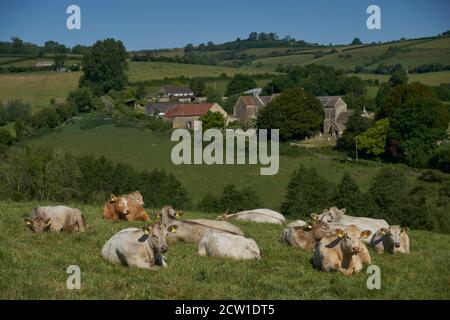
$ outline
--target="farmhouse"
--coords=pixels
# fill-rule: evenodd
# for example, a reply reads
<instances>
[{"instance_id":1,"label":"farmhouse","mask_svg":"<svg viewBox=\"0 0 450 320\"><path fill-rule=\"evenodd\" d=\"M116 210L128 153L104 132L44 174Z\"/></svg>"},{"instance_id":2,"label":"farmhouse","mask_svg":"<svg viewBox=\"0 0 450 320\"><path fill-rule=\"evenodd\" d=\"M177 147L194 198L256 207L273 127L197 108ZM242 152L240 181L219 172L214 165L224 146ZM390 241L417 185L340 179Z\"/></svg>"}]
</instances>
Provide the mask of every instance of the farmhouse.
<instances>
[{"instance_id":1,"label":"farmhouse","mask_svg":"<svg viewBox=\"0 0 450 320\"><path fill-rule=\"evenodd\" d=\"M226 124L228 121L228 115L226 111L220 107L220 105L216 103L204 103L200 104L176 104L167 109L164 116L167 120L171 121L174 129L179 128L193 128L194 121L198 121L201 116L205 114L209 111L214 112L220 112L224 116Z\"/></svg>"},{"instance_id":2,"label":"farmhouse","mask_svg":"<svg viewBox=\"0 0 450 320\"><path fill-rule=\"evenodd\" d=\"M194 100L195 96L193 92L189 87L183 86L174 86L166 85L161 88L159 93L160 101L161 102L167 102L171 100L176 100L180 102L191 102Z\"/></svg>"},{"instance_id":3,"label":"farmhouse","mask_svg":"<svg viewBox=\"0 0 450 320\"><path fill-rule=\"evenodd\" d=\"M234 107L234 117L243 123L248 125L248 122L256 119L260 111L270 102L278 96L278 94L274 94L270 96L260 96L256 94L252 96L241 96L236 103Z\"/></svg>"},{"instance_id":4,"label":"farmhouse","mask_svg":"<svg viewBox=\"0 0 450 320\"><path fill-rule=\"evenodd\" d=\"M346 128L349 118L352 113L353 112L347 109L347 105L341 97L337 96L320 96L318 98L322 105L325 114L323 126L323 133L329 135L333 137L339 137L342 135Z\"/></svg>"},{"instance_id":5,"label":"farmhouse","mask_svg":"<svg viewBox=\"0 0 450 320\"><path fill-rule=\"evenodd\" d=\"M177 104L178 103L170 102L151 102L146 105L145 111L147 115L149 115L164 116L168 109L173 106Z\"/></svg>"}]
</instances>

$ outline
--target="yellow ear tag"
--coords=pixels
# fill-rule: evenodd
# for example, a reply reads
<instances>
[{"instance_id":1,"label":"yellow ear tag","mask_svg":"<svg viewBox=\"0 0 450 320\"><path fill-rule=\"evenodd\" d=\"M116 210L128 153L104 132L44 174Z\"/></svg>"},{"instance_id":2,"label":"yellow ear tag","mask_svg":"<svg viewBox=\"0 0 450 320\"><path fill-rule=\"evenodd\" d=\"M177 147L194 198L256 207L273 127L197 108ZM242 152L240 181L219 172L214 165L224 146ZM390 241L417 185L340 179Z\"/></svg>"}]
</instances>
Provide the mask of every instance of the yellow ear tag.
<instances>
[{"instance_id":1,"label":"yellow ear tag","mask_svg":"<svg viewBox=\"0 0 450 320\"><path fill-rule=\"evenodd\" d=\"M144 235L149 235L150 233L148 229L146 228L143 229Z\"/></svg>"},{"instance_id":2,"label":"yellow ear tag","mask_svg":"<svg viewBox=\"0 0 450 320\"><path fill-rule=\"evenodd\" d=\"M339 238L343 238L345 235L345 233L341 231L337 233L337 235Z\"/></svg>"},{"instance_id":3,"label":"yellow ear tag","mask_svg":"<svg viewBox=\"0 0 450 320\"><path fill-rule=\"evenodd\" d=\"M308 230L310 230L314 228L310 225L307 225L306 228Z\"/></svg>"},{"instance_id":4,"label":"yellow ear tag","mask_svg":"<svg viewBox=\"0 0 450 320\"><path fill-rule=\"evenodd\" d=\"M381 232L382 235L386 235L386 233L383 229Z\"/></svg>"},{"instance_id":5,"label":"yellow ear tag","mask_svg":"<svg viewBox=\"0 0 450 320\"><path fill-rule=\"evenodd\" d=\"M177 212L175 216L177 217L175 218L179 218L180 216L179 212Z\"/></svg>"},{"instance_id":6,"label":"yellow ear tag","mask_svg":"<svg viewBox=\"0 0 450 320\"><path fill-rule=\"evenodd\" d=\"M51 222L53 221L49 220L46 225L51 225L53 223Z\"/></svg>"},{"instance_id":7,"label":"yellow ear tag","mask_svg":"<svg viewBox=\"0 0 450 320\"><path fill-rule=\"evenodd\" d=\"M161 218L160 214L158 213L156 217L156 219L158 222Z\"/></svg>"},{"instance_id":8,"label":"yellow ear tag","mask_svg":"<svg viewBox=\"0 0 450 320\"><path fill-rule=\"evenodd\" d=\"M32 223L30 221L26 221L27 225L31 225Z\"/></svg>"},{"instance_id":9,"label":"yellow ear tag","mask_svg":"<svg viewBox=\"0 0 450 320\"><path fill-rule=\"evenodd\" d=\"M175 234L177 232L176 228L171 228L171 230L170 230L172 234Z\"/></svg>"}]
</instances>

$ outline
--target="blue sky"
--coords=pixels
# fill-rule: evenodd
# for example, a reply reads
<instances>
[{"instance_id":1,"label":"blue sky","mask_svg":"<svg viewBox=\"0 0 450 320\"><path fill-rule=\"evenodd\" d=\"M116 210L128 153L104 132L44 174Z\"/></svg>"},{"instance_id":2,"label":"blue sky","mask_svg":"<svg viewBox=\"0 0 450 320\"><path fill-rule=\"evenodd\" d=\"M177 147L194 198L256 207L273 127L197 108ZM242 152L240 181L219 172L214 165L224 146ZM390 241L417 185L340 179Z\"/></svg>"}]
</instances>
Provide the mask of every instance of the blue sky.
<instances>
[{"instance_id":1,"label":"blue sky","mask_svg":"<svg viewBox=\"0 0 450 320\"><path fill-rule=\"evenodd\" d=\"M246 38L250 32L275 32L281 36L288 34L298 39L326 44L330 43L348 43L357 35L363 42L395 40L402 37L411 38L438 34L450 28L450 0L392 0L388 1L346 0L193 0L84 0L80 1L74 0L0 0L0 41L7 41L13 36L18 36L24 40L42 45L46 40L54 40L69 46L81 43L89 45L100 39L111 37L122 40L128 50L179 47L189 43L198 44L202 42L212 41L216 43L232 40L238 37ZM366 9L371 3L381 6L382 22L382 30L367 30L366 25ZM82 30L67 30L66 25L66 8L72 3L81 7Z\"/></svg>"}]
</instances>

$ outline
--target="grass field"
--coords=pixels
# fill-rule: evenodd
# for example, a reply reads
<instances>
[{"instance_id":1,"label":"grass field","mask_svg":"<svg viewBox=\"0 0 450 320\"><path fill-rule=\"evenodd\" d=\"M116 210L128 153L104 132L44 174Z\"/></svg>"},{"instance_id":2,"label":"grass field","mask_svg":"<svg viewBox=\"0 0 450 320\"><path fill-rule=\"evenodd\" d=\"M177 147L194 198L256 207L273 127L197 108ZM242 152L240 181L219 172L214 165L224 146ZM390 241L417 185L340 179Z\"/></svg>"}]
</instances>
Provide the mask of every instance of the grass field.
<instances>
[{"instance_id":1,"label":"grass field","mask_svg":"<svg viewBox=\"0 0 450 320\"><path fill-rule=\"evenodd\" d=\"M50 98L65 98L69 92L77 87L81 72L73 72L69 73L23 73L7 75L0 75L0 100L5 101L11 99L20 99L29 102L35 108L50 105Z\"/></svg>"},{"instance_id":2,"label":"grass field","mask_svg":"<svg viewBox=\"0 0 450 320\"><path fill-rule=\"evenodd\" d=\"M304 156L297 158L280 156L279 174L272 176L260 176L260 165L235 165L231 166L221 165L174 165L170 158L172 148L174 144L169 141L169 137L159 136L148 130L115 126L111 124L106 124L90 129L84 129L87 118L76 123L71 124L31 139L25 142L31 144L46 144L79 154L93 154L97 156L103 155L116 162L125 162L138 169L145 170L152 170L156 168L164 168L174 174L187 189L190 199L198 203L208 192L218 196L226 184L234 184L240 187L250 187L257 192L264 206L274 209L278 209L283 201L287 184L292 171L301 165L317 168L326 179L337 185L345 172L349 172L356 180L363 190L367 190L372 177L382 168L387 165L374 163L370 165L345 163L335 160L328 160L314 150L305 152ZM418 173L408 168L411 178L415 177Z\"/></svg>"},{"instance_id":3,"label":"grass field","mask_svg":"<svg viewBox=\"0 0 450 320\"><path fill-rule=\"evenodd\" d=\"M135 82L135 81L150 80L179 77L184 76L189 78L202 76L205 77L214 77L219 76L223 73L229 76L233 76L236 72L236 69L232 68L203 65L181 64L176 63L154 62L130 62L129 65L130 81Z\"/></svg>"},{"instance_id":4,"label":"grass field","mask_svg":"<svg viewBox=\"0 0 450 320\"><path fill-rule=\"evenodd\" d=\"M369 275L365 271L349 277L340 274L317 271L311 265L311 253L279 243L282 226L244 222L235 222L247 236L255 239L261 251L261 261L237 261L221 258L197 257L195 245L178 242L169 244L169 249L166 254L168 267L154 271L126 267L110 264L101 257L100 252L103 245L115 232L131 226L142 227L142 222L114 222L101 219L102 205L90 205L68 204L81 209L88 224L87 232L75 234L56 233L34 234L26 230L22 218L34 207L43 203L24 203L0 202L0 299L387 299L450 299L449 283L450 253L448 246L450 236L420 231L410 231L411 255L377 255L371 250L372 262L381 268L381 290L367 290L366 282ZM78 265L81 270L81 290L69 290L65 287L68 276L66 272L68 265ZM215 218L210 215L187 212L185 218Z\"/></svg>"},{"instance_id":5,"label":"grass field","mask_svg":"<svg viewBox=\"0 0 450 320\"><path fill-rule=\"evenodd\" d=\"M450 71L442 71L440 72L421 73L419 74L414 73L412 74L408 74L408 83L415 82L421 82L428 85L436 86L442 83L450 83ZM386 82L390 79L390 75L370 74L359 73L354 75L359 77L363 79L363 80L370 79L376 80L377 78L381 82Z\"/></svg>"}]
</instances>

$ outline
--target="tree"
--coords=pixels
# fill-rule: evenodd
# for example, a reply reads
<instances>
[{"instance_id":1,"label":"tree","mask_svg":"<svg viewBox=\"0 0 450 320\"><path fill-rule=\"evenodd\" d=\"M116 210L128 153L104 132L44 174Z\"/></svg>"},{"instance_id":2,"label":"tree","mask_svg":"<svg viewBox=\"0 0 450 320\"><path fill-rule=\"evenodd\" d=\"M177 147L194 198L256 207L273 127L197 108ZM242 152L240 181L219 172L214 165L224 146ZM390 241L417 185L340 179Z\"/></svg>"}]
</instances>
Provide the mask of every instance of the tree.
<instances>
[{"instance_id":1,"label":"tree","mask_svg":"<svg viewBox=\"0 0 450 320\"><path fill-rule=\"evenodd\" d=\"M219 112L213 112L209 110L209 111L202 116L201 116L199 120L202 121L202 127L203 131L205 131L212 128L223 129L225 126L225 120L223 115Z\"/></svg>"},{"instance_id":2,"label":"tree","mask_svg":"<svg viewBox=\"0 0 450 320\"><path fill-rule=\"evenodd\" d=\"M343 91L349 94L349 93L354 95L355 96L364 96L367 92L366 86L361 78L354 76L350 76L352 77L345 77L344 81L343 82Z\"/></svg>"},{"instance_id":3,"label":"tree","mask_svg":"<svg viewBox=\"0 0 450 320\"><path fill-rule=\"evenodd\" d=\"M395 108L390 119L390 125L388 133L388 151L392 159L407 163L408 165L416 167L425 167L437 146L438 141L447 138L447 132L449 121L448 109L435 95L434 91L428 87L424 87L421 95L414 94L412 98L407 98L399 107Z\"/></svg>"},{"instance_id":4,"label":"tree","mask_svg":"<svg viewBox=\"0 0 450 320\"><path fill-rule=\"evenodd\" d=\"M251 32L248 37L248 40L252 41L256 41L258 37L258 34L255 32Z\"/></svg>"},{"instance_id":5,"label":"tree","mask_svg":"<svg viewBox=\"0 0 450 320\"><path fill-rule=\"evenodd\" d=\"M231 213L247 210L249 208L256 208L260 206L260 200L257 194L252 190L248 188L244 188L240 190L236 188L236 186L231 184L224 187L222 194L218 202L218 209L223 212L227 211Z\"/></svg>"},{"instance_id":6,"label":"tree","mask_svg":"<svg viewBox=\"0 0 450 320\"><path fill-rule=\"evenodd\" d=\"M363 44L361 40L357 37L356 38L355 37L351 43L351 45L361 45Z\"/></svg>"},{"instance_id":7,"label":"tree","mask_svg":"<svg viewBox=\"0 0 450 320\"><path fill-rule=\"evenodd\" d=\"M368 129L368 130L357 137L358 141L358 150L362 150L367 154L374 156L382 155L385 151L386 141L387 134L389 129L389 119L387 118L382 120L375 122L373 127Z\"/></svg>"},{"instance_id":8,"label":"tree","mask_svg":"<svg viewBox=\"0 0 450 320\"><path fill-rule=\"evenodd\" d=\"M128 81L128 76L127 72L128 68L127 61L127 52L122 42L111 39L107 39L105 40L96 42L88 54L84 56L82 64L84 73L84 77L80 80L81 85L87 85L91 83L97 84L102 90L105 93L111 89L120 90L124 88Z\"/></svg>"},{"instance_id":9,"label":"tree","mask_svg":"<svg viewBox=\"0 0 450 320\"><path fill-rule=\"evenodd\" d=\"M90 112L94 107L94 103L92 95L88 89L86 88L81 88L74 91L70 92L67 99L69 103L76 107L77 111L81 113L83 113Z\"/></svg>"},{"instance_id":10,"label":"tree","mask_svg":"<svg viewBox=\"0 0 450 320\"><path fill-rule=\"evenodd\" d=\"M380 86L377 93L375 100L375 103L378 109L384 108L383 107L383 106L388 96L391 94L392 90L391 86L387 83L383 82ZM382 111L380 116L380 111L377 111L377 119L379 116L384 117L383 113Z\"/></svg>"},{"instance_id":11,"label":"tree","mask_svg":"<svg viewBox=\"0 0 450 320\"><path fill-rule=\"evenodd\" d=\"M334 204L339 208L346 208L348 214L359 216L364 212L361 212L362 207L363 195L359 188L358 184L356 182L351 176L350 174L346 172L343 177L340 183L337 187L336 192L334 196Z\"/></svg>"},{"instance_id":12,"label":"tree","mask_svg":"<svg viewBox=\"0 0 450 320\"><path fill-rule=\"evenodd\" d=\"M302 218L309 217L310 214L314 212L321 212L326 208L330 207L330 201L334 193L333 186L320 175L317 170L313 168L309 169L302 166L292 173L287 189L284 203L282 205L282 212L294 218Z\"/></svg>"},{"instance_id":13,"label":"tree","mask_svg":"<svg viewBox=\"0 0 450 320\"><path fill-rule=\"evenodd\" d=\"M204 95L206 86L204 80L200 78L192 78L190 82L190 88L194 93L197 96L202 96Z\"/></svg>"},{"instance_id":14,"label":"tree","mask_svg":"<svg viewBox=\"0 0 450 320\"><path fill-rule=\"evenodd\" d=\"M280 129L280 139L284 141L296 139L301 139L320 131L323 121L323 110L322 106L316 97L299 88L287 90L271 102L262 110L257 119L257 127L261 129Z\"/></svg>"},{"instance_id":15,"label":"tree","mask_svg":"<svg viewBox=\"0 0 450 320\"><path fill-rule=\"evenodd\" d=\"M136 91L136 98L139 99L144 99L147 95L147 89L144 83L143 84L142 82L138 84Z\"/></svg>"},{"instance_id":16,"label":"tree","mask_svg":"<svg viewBox=\"0 0 450 320\"><path fill-rule=\"evenodd\" d=\"M54 58L55 67L56 69L63 68L65 64L65 54L56 54Z\"/></svg>"},{"instance_id":17,"label":"tree","mask_svg":"<svg viewBox=\"0 0 450 320\"><path fill-rule=\"evenodd\" d=\"M8 130L1 128L0 129L0 145L8 145L6 146L12 145L14 139L10 132Z\"/></svg>"},{"instance_id":18,"label":"tree","mask_svg":"<svg viewBox=\"0 0 450 320\"><path fill-rule=\"evenodd\" d=\"M355 111L350 117L348 122L347 127L343 134L337 141L336 149L344 151L351 156L355 156L356 143L356 138L361 134L368 130L372 125L370 120L361 116L361 111Z\"/></svg>"},{"instance_id":19,"label":"tree","mask_svg":"<svg viewBox=\"0 0 450 320\"><path fill-rule=\"evenodd\" d=\"M210 103L222 103L222 94L217 90L212 87L209 86L205 88L204 94L207 98L207 102Z\"/></svg>"},{"instance_id":20,"label":"tree","mask_svg":"<svg viewBox=\"0 0 450 320\"><path fill-rule=\"evenodd\" d=\"M408 81L408 78L406 70L402 68L399 69L393 73L389 79L389 83L391 87L393 87L401 85L406 85Z\"/></svg>"},{"instance_id":21,"label":"tree","mask_svg":"<svg viewBox=\"0 0 450 320\"><path fill-rule=\"evenodd\" d=\"M226 95L238 94L242 94L244 92L257 86L255 81L251 76L242 74L236 74L230 81L228 84L227 88Z\"/></svg>"}]
</instances>

